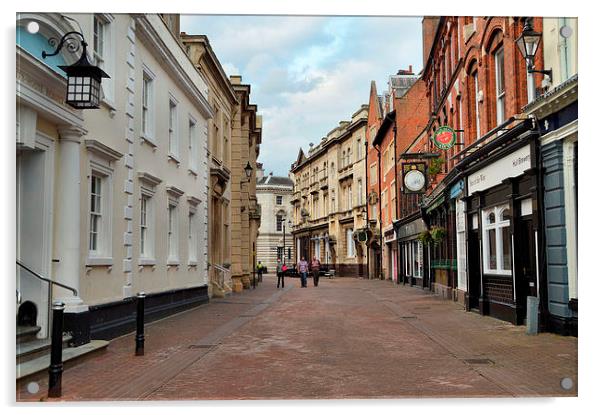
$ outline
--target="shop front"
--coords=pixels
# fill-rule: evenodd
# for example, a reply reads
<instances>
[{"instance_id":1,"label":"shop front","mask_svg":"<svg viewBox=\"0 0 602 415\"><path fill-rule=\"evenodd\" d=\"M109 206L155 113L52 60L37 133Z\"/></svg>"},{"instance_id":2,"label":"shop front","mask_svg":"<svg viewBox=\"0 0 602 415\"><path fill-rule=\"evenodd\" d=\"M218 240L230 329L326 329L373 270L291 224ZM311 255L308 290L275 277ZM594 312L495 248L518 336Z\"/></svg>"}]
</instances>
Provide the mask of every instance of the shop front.
<instances>
[{"instance_id":1,"label":"shop front","mask_svg":"<svg viewBox=\"0 0 602 415\"><path fill-rule=\"evenodd\" d=\"M390 227L384 230L384 239L385 247L384 251L385 279L397 282L397 251L395 241L395 230L392 225Z\"/></svg>"},{"instance_id":2,"label":"shop front","mask_svg":"<svg viewBox=\"0 0 602 415\"><path fill-rule=\"evenodd\" d=\"M503 147L495 147L495 152L486 156L466 170L466 196L456 202L464 213L464 220L457 230L459 244L464 242L466 249L467 309L479 309L481 314L490 315L517 324L523 324L526 316L527 296L539 297L543 287L539 280L539 258L538 249L540 236L537 209L536 145L527 132L527 136ZM464 257L458 248L460 260Z\"/></svg>"},{"instance_id":3,"label":"shop front","mask_svg":"<svg viewBox=\"0 0 602 415\"><path fill-rule=\"evenodd\" d=\"M400 267L399 272L401 283L422 288L428 286L427 279L425 279L425 248L419 239L419 235L427 229L424 222L420 217L419 212L403 221L400 221L395 224L398 248L398 255Z\"/></svg>"}]
</instances>

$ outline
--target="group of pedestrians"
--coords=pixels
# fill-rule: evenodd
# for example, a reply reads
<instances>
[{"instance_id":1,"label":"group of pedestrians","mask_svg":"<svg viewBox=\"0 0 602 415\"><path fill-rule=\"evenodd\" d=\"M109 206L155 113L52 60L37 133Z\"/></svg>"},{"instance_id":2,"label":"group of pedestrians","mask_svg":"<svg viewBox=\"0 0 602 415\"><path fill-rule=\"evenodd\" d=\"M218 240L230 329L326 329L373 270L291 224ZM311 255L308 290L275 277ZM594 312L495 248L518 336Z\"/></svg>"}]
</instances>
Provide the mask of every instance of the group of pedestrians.
<instances>
[{"instance_id":1,"label":"group of pedestrians","mask_svg":"<svg viewBox=\"0 0 602 415\"><path fill-rule=\"evenodd\" d=\"M307 277L310 270L312 271L313 277L314 287L317 287L319 282L319 275L321 263L316 257L313 258L310 265L303 256L300 262L299 260L297 272L299 273L301 281L301 287L306 289L307 285ZM278 258L277 263L277 276L278 280L277 284L277 288L284 287L284 279L285 273L288 269L285 263L283 263L280 258Z\"/></svg>"}]
</instances>

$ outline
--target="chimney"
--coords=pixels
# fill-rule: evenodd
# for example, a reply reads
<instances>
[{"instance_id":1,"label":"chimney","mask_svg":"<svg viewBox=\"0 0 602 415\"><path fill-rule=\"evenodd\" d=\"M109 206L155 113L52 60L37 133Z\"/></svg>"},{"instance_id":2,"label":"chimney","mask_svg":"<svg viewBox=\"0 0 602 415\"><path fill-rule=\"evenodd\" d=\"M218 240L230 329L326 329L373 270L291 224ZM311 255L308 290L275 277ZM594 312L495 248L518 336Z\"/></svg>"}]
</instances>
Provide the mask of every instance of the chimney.
<instances>
[{"instance_id":1,"label":"chimney","mask_svg":"<svg viewBox=\"0 0 602 415\"><path fill-rule=\"evenodd\" d=\"M408 69L400 69L397 73L397 75L407 75L411 76L414 75L412 68L412 64L411 66L410 64Z\"/></svg>"},{"instance_id":2,"label":"chimney","mask_svg":"<svg viewBox=\"0 0 602 415\"><path fill-rule=\"evenodd\" d=\"M441 16L425 16L422 23L423 45L423 68L424 68L429 57L430 52L433 45L434 39Z\"/></svg>"}]
</instances>

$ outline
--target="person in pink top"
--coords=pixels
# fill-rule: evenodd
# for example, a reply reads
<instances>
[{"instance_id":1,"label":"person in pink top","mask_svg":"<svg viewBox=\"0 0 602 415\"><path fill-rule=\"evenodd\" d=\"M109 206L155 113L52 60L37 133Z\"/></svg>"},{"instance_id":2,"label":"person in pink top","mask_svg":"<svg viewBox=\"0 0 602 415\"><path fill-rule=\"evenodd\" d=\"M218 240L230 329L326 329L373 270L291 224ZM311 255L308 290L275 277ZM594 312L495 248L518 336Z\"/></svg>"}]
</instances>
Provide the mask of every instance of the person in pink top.
<instances>
[{"instance_id":1,"label":"person in pink top","mask_svg":"<svg viewBox=\"0 0 602 415\"><path fill-rule=\"evenodd\" d=\"M306 289L307 285L307 275L309 267L309 265L307 261L306 261L304 257L302 257L301 260L298 265L298 272L300 273L301 279L301 287Z\"/></svg>"},{"instance_id":2,"label":"person in pink top","mask_svg":"<svg viewBox=\"0 0 602 415\"><path fill-rule=\"evenodd\" d=\"M314 287L318 287L320 266L321 266L320 261L315 257L314 257L311 263L311 268L313 276Z\"/></svg>"}]
</instances>

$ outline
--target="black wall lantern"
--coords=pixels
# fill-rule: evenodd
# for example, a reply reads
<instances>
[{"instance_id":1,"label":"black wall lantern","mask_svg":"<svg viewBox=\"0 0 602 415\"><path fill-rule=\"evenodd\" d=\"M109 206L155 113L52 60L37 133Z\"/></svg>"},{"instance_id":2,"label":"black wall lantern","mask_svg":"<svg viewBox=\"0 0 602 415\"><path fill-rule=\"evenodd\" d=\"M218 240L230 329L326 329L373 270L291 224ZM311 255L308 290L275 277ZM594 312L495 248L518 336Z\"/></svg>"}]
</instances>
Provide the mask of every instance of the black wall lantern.
<instances>
[{"instance_id":1,"label":"black wall lantern","mask_svg":"<svg viewBox=\"0 0 602 415\"><path fill-rule=\"evenodd\" d=\"M541 73L549 76L551 80L552 74L552 70L538 70L534 69L534 62L536 54L542 38L542 34L533 29L530 18L525 18L525 24L522 32L515 42L521 54L527 63L527 69L528 73Z\"/></svg>"},{"instance_id":2,"label":"black wall lantern","mask_svg":"<svg viewBox=\"0 0 602 415\"><path fill-rule=\"evenodd\" d=\"M49 44L56 47L55 51L51 53L42 52L42 57L44 58L57 55L63 47L67 47L70 52L75 53L82 47L82 54L78 61L71 65L65 65L59 66L67 75L67 86L66 103L71 106L77 109L92 109L99 108L101 96L101 82L102 78L111 78L100 68L89 63L87 56L87 45L81 32L73 31L67 33L58 41L53 38L49 39Z\"/></svg>"},{"instance_id":3,"label":"black wall lantern","mask_svg":"<svg viewBox=\"0 0 602 415\"><path fill-rule=\"evenodd\" d=\"M244 169L245 171L246 176L248 181L250 182L251 176L253 169L251 166L249 161L248 160L247 164Z\"/></svg>"}]
</instances>

